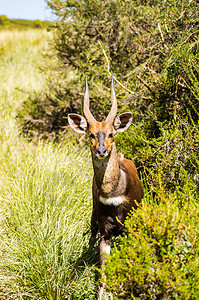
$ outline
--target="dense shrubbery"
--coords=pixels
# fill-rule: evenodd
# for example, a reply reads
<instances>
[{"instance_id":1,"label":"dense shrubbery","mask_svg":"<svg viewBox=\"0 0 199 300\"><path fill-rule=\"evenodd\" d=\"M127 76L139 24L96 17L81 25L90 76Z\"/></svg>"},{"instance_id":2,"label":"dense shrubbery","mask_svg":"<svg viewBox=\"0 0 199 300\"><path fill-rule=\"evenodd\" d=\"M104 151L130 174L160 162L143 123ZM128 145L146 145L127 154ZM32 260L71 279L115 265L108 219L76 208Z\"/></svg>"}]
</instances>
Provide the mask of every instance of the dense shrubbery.
<instances>
[{"instance_id":1,"label":"dense shrubbery","mask_svg":"<svg viewBox=\"0 0 199 300\"><path fill-rule=\"evenodd\" d=\"M123 140L119 135L116 140L118 145L118 149L125 153L129 157L134 157L138 170L142 170L142 173L147 177L147 183L151 188L158 185L159 177L160 176L165 185L166 189L173 192L177 186L185 187L187 180L191 183L195 190L199 190L199 132L198 127L195 123L190 124L185 120L178 119L173 121L171 125L168 128L160 127L161 133L159 137L148 139L147 135L142 125L132 126L129 130L130 132L125 133Z\"/></svg>"},{"instance_id":2,"label":"dense shrubbery","mask_svg":"<svg viewBox=\"0 0 199 300\"><path fill-rule=\"evenodd\" d=\"M81 112L81 102L84 89L84 74L88 74L90 95L94 114L100 119L106 114L110 101L110 70L116 78L116 92L120 111L129 110L133 111L133 122L135 126L123 136L117 138L117 142L122 145L122 150L125 155L131 158L136 157L136 164L143 169L159 170L160 165L164 164L165 168L162 172L168 179L168 187L185 183L179 174L182 166L197 178L198 171L191 167L187 153L198 152L198 134L197 123L199 107L198 34L198 1L179 1L119 1L57 1L53 0L47 2L59 18L56 25L55 46L58 60L54 59L55 53L49 55L54 62L50 64L49 87L49 92L31 96L24 104L18 115L22 126L22 131L31 137L38 134L46 137L50 135L57 136L67 125L66 116L68 112ZM189 145L186 145L188 135ZM166 157L169 158L165 165Z\"/></svg>"},{"instance_id":3,"label":"dense shrubbery","mask_svg":"<svg viewBox=\"0 0 199 300\"><path fill-rule=\"evenodd\" d=\"M199 295L199 266L198 262L199 250L198 242L199 236L199 229L198 222L196 217L199 212L199 207L195 200L195 195L191 193L189 187L185 188L185 194L174 193L169 195L165 191L163 187L158 189L156 200L158 203L151 202L151 198L148 194L147 200L136 212L132 212L131 216L126 222L126 235L121 238L121 245L115 248L111 256L108 260L106 271L108 279L107 286L112 291L114 295L113 299L193 299L198 299Z\"/></svg>"},{"instance_id":4,"label":"dense shrubbery","mask_svg":"<svg viewBox=\"0 0 199 300\"><path fill-rule=\"evenodd\" d=\"M110 80L109 71L113 72L116 78L132 92L130 93L119 84L115 84L120 107L133 110L136 118L149 120L148 128L151 132L151 135L159 133L159 126L156 121L172 120L175 114L186 115L187 107L191 112L192 117L196 120L195 110L197 110L198 100L198 18L197 1L123 1L56 1L47 1L58 17L55 45L59 60L59 67L58 78L68 76L68 70L73 70L75 74L66 86L65 80L63 84L62 98L58 90L57 99L62 100L59 105L66 105L75 106L79 112L84 83L84 74L88 73L90 93L97 116L103 116L107 109L105 104L110 97ZM47 112L43 117L44 121L48 116ZM108 67L108 60L110 64L110 71ZM59 86L55 84L55 89Z\"/></svg>"}]
</instances>

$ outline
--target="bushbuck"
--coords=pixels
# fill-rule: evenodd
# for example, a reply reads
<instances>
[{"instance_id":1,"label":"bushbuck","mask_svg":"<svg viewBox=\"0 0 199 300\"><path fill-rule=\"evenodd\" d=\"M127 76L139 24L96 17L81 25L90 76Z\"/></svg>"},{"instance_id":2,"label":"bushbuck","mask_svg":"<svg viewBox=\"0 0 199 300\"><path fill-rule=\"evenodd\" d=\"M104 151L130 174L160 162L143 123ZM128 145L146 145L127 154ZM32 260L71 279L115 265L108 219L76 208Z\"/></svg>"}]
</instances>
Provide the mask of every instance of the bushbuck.
<instances>
[{"instance_id":1,"label":"bushbuck","mask_svg":"<svg viewBox=\"0 0 199 300\"><path fill-rule=\"evenodd\" d=\"M85 89L83 110L85 118L80 115L72 113L68 115L68 121L70 126L77 132L81 134L87 133L90 139L90 144L94 173L92 189L93 199L93 208L91 220L91 237L95 236L99 229L100 232L100 264L103 269L105 263L104 253L110 254L111 237L119 235L123 232L123 225L126 217L132 208L136 208L143 196L143 189L134 164L131 160L125 158L121 153L117 153L116 147L113 136L119 132L124 132L131 125L132 119L132 114L128 112L123 113L116 117L117 109L117 104L114 86L113 76L111 76L111 99L112 107L105 121L100 122L96 121L89 108L89 95L87 77L85 79ZM105 282L100 285L97 299L101 300Z\"/></svg>"}]
</instances>

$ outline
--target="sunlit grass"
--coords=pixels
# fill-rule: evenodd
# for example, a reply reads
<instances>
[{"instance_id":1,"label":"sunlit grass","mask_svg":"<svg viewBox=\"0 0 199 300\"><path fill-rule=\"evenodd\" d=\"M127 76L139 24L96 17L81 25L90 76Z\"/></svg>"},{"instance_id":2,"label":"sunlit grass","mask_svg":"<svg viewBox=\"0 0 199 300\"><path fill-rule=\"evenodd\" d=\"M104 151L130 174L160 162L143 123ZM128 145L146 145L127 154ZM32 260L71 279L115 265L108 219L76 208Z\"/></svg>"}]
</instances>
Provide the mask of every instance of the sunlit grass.
<instances>
[{"instance_id":1,"label":"sunlit grass","mask_svg":"<svg viewBox=\"0 0 199 300\"><path fill-rule=\"evenodd\" d=\"M0 31L0 64L1 68L0 79L1 83L0 96L0 215L0 245L0 298L4 296L9 299L93 299L95 294L96 286L94 265L98 258L97 246L90 250L88 243L90 235L89 229L91 210L91 181L92 175L89 151L81 149L69 142L63 140L59 145L52 143L46 143L40 142L36 145L20 137L15 119L17 106L28 96L28 92L32 90L40 90L45 87L45 75L40 68L42 61L41 52L46 49L49 35L46 31L31 30L23 32Z\"/></svg>"},{"instance_id":2,"label":"sunlit grass","mask_svg":"<svg viewBox=\"0 0 199 300\"><path fill-rule=\"evenodd\" d=\"M90 271L86 266L80 263L88 249L89 229L89 222L91 211L91 200L90 183L91 179L88 152L84 151L80 153L73 146L68 144L57 147L51 144L41 145L34 146L30 144L23 148L19 146L16 152L12 153L8 151L1 161L1 177L0 181L1 189L2 229L2 236L1 241L2 247L1 262L2 272L5 276L3 282L6 290L15 287L13 293L16 297L16 288L21 295L31 293L33 298L38 299L37 297L42 296L48 299L60 299L70 291L71 294L83 292L79 290L78 281L83 276L91 277L95 270ZM88 262L94 260L96 250L90 253L91 258L87 257ZM73 267L77 263L77 268Z\"/></svg>"},{"instance_id":3,"label":"sunlit grass","mask_svg":"<svg viewBox=\"0 0 199 300\"><path fill-rule=\"evenodd\" d=\"M42 61L40 56L43 49L48 47L47 43L51 35L52 34L44 30L29 30L27 31L0 31L0 60L1 72L0 76L1 80L1 87L5 88L8 92L12 90L18 88L21 92L24 89L37 89L41 88L44 81L44 77L41 73L38 68Z\"/></svg>"}]
</instances>

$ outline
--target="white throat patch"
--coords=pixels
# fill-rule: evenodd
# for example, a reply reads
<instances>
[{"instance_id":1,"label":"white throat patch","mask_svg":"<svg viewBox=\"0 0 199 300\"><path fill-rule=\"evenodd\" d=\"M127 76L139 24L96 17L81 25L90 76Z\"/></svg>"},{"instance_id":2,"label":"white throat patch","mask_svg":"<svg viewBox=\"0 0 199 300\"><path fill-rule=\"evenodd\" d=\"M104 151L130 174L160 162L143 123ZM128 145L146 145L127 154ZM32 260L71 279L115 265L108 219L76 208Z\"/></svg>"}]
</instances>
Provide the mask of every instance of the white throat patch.
<instances>
[{"instance_id":1,"label":"white throat patch","mask_svg":"<svg viewBox=\"0 0 199 300\"><path fill-rule=\"evenodd\" d=\"M122 196L107 198L105 198L101 196L99 197L99 201L105 205L109 205L118 206L122 204L123 203L123 199Z\"/></svg>"}]
</instances>

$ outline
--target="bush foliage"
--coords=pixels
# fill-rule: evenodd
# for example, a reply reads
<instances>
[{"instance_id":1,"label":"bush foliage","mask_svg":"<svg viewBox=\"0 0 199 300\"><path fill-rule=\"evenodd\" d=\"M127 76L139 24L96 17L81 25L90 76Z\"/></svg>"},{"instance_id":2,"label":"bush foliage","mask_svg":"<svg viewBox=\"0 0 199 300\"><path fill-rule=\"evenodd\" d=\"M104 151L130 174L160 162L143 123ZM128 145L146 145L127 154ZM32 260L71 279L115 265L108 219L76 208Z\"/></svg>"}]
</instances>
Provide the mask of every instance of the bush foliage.
<instances>
[{"instance_id":1,"label":"bush foliage","mask_svg":"<svg viewBox=\"0 0 199 300\"><path fill-rule=\"evenodd\" d=\"M121 245L115 248L107 263L106 272L108 279L107 286L114 293L115 299L198 299L199 295L199 268L198 261L199 249L198 244L199 228L196 216L199 214L199 207L195 200L194 194L190 193L190 189L186 187L187 195L177 194L179 193L167 194L162 186L158 191L156 199L157 203L150 203L151 199L149 194L147 200L136 212L132 212L131 216L126 222L126 234L121 239Z\"/></svg>"},{"instance_id":2,"label":"bush foliage","mask_svg":"<svg viewBox=\"0 0 199 300\"><path fill-rule=\"evenodd\" d=\"M54 104L55 108L64 105L80 111L84 82L84 73L88 75L90 93L93 103L94 111L98 117L103 117L107 109L107 101L110 97L110 73L112 71L117 81L116 90L120 108L127 108L133 111L135 120L140 119L147 121L150 135L159 134L159 122L170 121L177 115L186 116L188 108L193 119L197 119L198 97L198 2L185 0L181 1L176 0L156 1L123 1L119 0L113 1L68 1L64 0L60 1L53 0L47 2L59 19L56 25L55 46L59 62L58 82L55 86L55 91L61 83L60 77L68 76L68 70L72 70L76 76L71 76L68 83L64 80L62 86L62 96L60 90L56 91L57 100ZM43 119L48 118L48 114L43 113Z\"/></svg>"},{"instance_id":3,"label":"bush foliage","mask_svg":"<svg viewBox=\"0 0 199 300\"><path fill-rule=\"evenodd\" d=\"M134 158L138 167L148 173L148 169L157 171L164 162L162 173L168 183L168 188L173 187L177 184L183 185L186 179L182 176L181 167L185 167L186 173L197 180L198 176L196 156L193 162L188 153L198 153L198 125L199 97L198 44L198 1L179 1L119 1L59 1L53 0L47 2L57 16L56 30L54 47L57 55L55 60L55 51L48 54L47 58L51 60L48 83L50 91L41 94L31 95L24 103L18 115L20 121L22 125L22 132L26 133L31 138L36 134L44 137L57 136L62 131L66 129L67 124L66 113L73 112L81 113L81 102L84 90L84 73L88 75L92 111L99 120L103 118L110 106L110 71L114 74L119 111L130 110L133 114L133 127L121 138L117 136L117 141L126 157Z\"/></svg>"}]
</instances>

